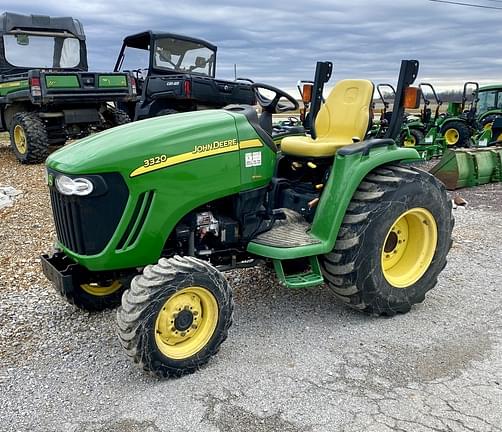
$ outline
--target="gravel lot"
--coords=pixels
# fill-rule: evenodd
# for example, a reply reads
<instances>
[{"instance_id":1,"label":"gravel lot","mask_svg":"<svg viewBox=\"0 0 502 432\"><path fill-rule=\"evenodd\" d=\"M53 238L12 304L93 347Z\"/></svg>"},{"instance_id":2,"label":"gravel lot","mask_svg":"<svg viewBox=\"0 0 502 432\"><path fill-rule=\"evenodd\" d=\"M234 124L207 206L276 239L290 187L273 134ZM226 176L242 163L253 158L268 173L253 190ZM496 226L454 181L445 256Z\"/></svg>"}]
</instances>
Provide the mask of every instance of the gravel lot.
<instances>
[{"instance_id":1,"label":"gravel lot","mask_svg":"<svg viewBox=\"0 0 502 432\"><path fill-rule=\"evenodd\" d=\"M19 166L4 141L0 146L0 185L13 186L25 192L14 206L0 211L0 431L136 432L181 431L502 431L502 185L492 185L460 192L470 202L466 209L456 209L455 241L447 265L435 290L408 314L391 318L372 318L349 310L335 302L329 291L322 288L295 292L279 287L270 271L264 268L230 273L229 278L235 290L236 312L229 339L208 366L194 375L163 382L143 374L126 359L115 336L114 311L88 315L61 300L41 273L38 255L50 249L54 235L48 197L43 178L43 166Z\"/></svg>"}]
</instances>

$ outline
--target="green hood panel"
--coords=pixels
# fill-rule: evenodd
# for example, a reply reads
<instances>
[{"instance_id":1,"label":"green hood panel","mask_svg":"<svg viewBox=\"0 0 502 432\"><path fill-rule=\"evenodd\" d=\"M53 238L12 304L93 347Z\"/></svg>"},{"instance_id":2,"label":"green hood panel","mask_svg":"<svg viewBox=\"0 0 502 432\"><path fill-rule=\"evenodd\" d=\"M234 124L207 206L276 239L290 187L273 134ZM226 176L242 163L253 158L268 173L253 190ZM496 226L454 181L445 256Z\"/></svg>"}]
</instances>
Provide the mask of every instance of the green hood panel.
<instances>
[{"instance_id":1,"label":"green hood panel","mask_svg":"<svg viewBox=\"0 0 502 432\"><path fill-rule=\"evenodd\" d=\"M155 165L155 158L164 156L169 157L194 151L195 147L207 145L216 141L226 141L237 138L234 116L224 111L218 110L191 112L154 118L128 124L110 129L83 139L62 148L49 156L47 160L47 166L58 171L73 174L88 174L106 172L121 172L125 177L152 160Z\"/></svg>"}]
</instances>

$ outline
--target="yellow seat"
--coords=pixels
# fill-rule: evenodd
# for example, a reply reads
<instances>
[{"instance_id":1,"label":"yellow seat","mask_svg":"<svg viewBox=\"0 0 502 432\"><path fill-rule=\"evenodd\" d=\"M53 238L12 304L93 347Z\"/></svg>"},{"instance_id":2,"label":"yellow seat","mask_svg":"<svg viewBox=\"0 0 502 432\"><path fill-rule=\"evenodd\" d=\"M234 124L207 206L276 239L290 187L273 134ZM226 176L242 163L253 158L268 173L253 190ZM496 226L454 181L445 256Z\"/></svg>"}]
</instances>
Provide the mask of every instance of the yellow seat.
<instances>
[{"instance_id":1,"label":"yellow seat","mask_svg":"<svg viewBox=\"0 0 502 432\"><path fill-rule=\"evenodd\" d=\"M315 121L315 129L318 136L315 140L307 136L299 136L285 137L281 143L281 149L284 154L306 157L333 157L339 148L352 144L354 136L363 140L368 128L370 115L370 108L373 98L374 86L372 82L367 80L342 80L337 83L320 109Z\"/></svg>"}]
</instances>

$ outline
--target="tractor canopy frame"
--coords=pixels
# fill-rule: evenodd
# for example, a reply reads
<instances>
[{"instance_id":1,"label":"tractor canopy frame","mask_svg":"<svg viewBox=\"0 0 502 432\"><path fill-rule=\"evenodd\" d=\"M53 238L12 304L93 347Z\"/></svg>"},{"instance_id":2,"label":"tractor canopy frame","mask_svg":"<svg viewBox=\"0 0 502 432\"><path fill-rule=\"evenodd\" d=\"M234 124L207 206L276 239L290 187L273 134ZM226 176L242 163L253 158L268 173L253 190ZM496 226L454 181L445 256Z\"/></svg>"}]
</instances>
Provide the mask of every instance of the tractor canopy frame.
<instances>
[{"instance_id":1,"label":"tractor canopy frame","mask_svg":"<svg viewBox=\"0 0 502 432\"><path fill-rule=\"evenodd\" d=\"M88 71L87 55L84 30L80 21L70 17L52 17L40 15L24 15L8 12L6 12L0 15L0 75L9 74L25 73L31 69L41 68L41 64L25 65L16 65L9 62L9 56L7 53L7 45L11 46L13 38L19 46L28 46L32 38L54 38L53 65L47 69L79 70L84 71ZM71 67L62 67L59 63L62 54L64 42L67 38L76 39L79 45L79 62Z\"/></svg>"},{"instance_id":2,"label":"tractor canopy frame","mask_svg":"<svg viewBox=\"0 0 502 432\"><path fill-rule=\"evenodd\" d=\"M203 75L215 78L217 47L209 42L202 39L171 33L149 30L125 37L115 65L114 72L119 71L124 61L126 48L134 48L142 50L149 51L148 70L148 75L153 73L160 74L175 74L186 73ZM196 57L193 70L180 69L184 56L189 49L205 49L212 53L205 57ZM171 68L158 66L156 59L160 59L164 63L171 64ZM197 72L196 68L204 67L208 64L207 73ZM172 55L178 56L177 64L172 61ZM161 41L167 42L162 45Z\"/></svg>"}]
</instances>

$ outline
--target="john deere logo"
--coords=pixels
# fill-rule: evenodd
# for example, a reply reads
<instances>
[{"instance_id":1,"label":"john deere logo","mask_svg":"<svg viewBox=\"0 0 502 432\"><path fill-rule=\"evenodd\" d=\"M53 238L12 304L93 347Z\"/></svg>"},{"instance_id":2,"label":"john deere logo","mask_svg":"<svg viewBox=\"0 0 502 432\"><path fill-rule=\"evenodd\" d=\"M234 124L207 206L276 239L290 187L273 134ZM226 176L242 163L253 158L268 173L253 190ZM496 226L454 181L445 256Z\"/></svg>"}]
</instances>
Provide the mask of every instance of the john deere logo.
<instances>
[{"instance_id":1,"label":"john deere logo","mask_svg":"<svg viewBox=\"0 0 502 432\"><path fill-rule=\"evenodd\" d=\"M220 149L222 149L226 147L230 147L237 146L238 144L237 139L232 139L220 141L215 141L211 143L203 145L199 145L195 146L193 151L191 152L194 153L198 153L210 151Z\"/></svg>"}]
</instances>

